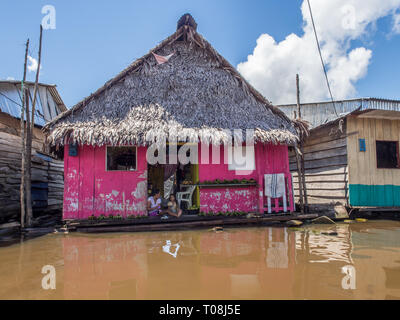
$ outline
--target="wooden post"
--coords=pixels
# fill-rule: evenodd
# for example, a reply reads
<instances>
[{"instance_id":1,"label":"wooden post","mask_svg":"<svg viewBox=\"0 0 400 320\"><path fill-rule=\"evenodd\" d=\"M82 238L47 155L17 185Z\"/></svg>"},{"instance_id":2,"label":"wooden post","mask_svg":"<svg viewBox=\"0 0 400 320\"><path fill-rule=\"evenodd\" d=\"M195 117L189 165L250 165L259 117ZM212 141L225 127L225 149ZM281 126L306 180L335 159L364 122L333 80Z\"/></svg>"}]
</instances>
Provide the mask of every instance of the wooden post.
<instances>
[{"instance_id":1,"label":"wooden post","mask_svg":"<svg viewBox=\"0 0 400 320\"><path fill-rule=\"evenodd\" d=\"M303 190L304 196L304 200L305 212L307 213L309 212L308 203L307 190L306 185L305 174L304 157L304 150L302 144L300 144L301 158L301 163L302 169L301 167L302 173Z\"/></svg>"},{"instance_id":2,"label":"wooden post","mask_svg":"<svg viewBox=\"0 0 400 320\"><path fill-rule=\"evenodd\" d=\"M303 189L302 176L301 167L302 169L301 162L298 148L296 145L295 150L295 152L297 164L298 180L299 192L299 196L300 208L302 215L304 212L303 193ZM294 190L293 191L294 193Z\"/></svg>"},{"instance_id":3,"label":"wooden post","mask_svg":"<svg viewBox=\"0 0 400 320\"><path fill-rule=\"evenodd\" d=\"M34 94L32 106L32 119L31 124L32 122L32 127L31 129L33 134L34 121L35 109L37 97L38 84L40 69L41 63L41 59L42 39L42 33L43 29L41 24L40 27L40 33L39 46L38 61L38 65L37 69L35 82L34 89Z\"/></svg>"},{"instance_id":4,"label":"wooden post","mask_svg":"<svg viewBox=\"0 0 400 320\"><path fill-rule=\"evenodd\" d=\"M29 228L31 222L30 217L32 217L31 189L31 147L32 143L31 136L31 122L30 113L29 98L30 96L29 91L27 88L26 109L26 118L25 147L26 145L25 152L25 168L24 172L25 178L24 177L25 183L26 217L26 224Z\"/></svg>"},{"instance_id":5,"label":"wooden post","mask_svg":"<svg viewBox=\"0 0 400 320\"><path fill-rule=\"evenodd\" d=\"M299 76L300 75L296 74L296 84L297 100L297 117L300 118L301 118L301 114L300 101L300 97L299 80Z\"/></svg>"},{"instance_id":6,"label":"wooden post","mask_svg":"<svg viewBox=\"0 0 400 320\"><path fill-rule=\"evenodd\" d=\"M20 219L20 227L24 229L25 223L25 96L26 98L25 92L25 88L24 86L26 78L26 69L29 44L29 38L26 43L25 55L24 64L23 79L21 85L21 90L22 102L21 107L20 124L21 146L22 150L21 155L21 174L20 197L20 210L21 214Z\"/></svg>"},{"instance_id":7,"label":"wooden post","mask_svg":"<svg viewBox=\"0 0 400 320\"><path fill-rule=\"evenodd\" d=\"M302 141L300 141L299 146L299 152L296 153L296 159L298 154L300 159L297 164L298 166L298 172L299 176L298 181L299 185L299 190L301 190L302 188L302 193L304 198L301 202L301 206L305 206L302 209L302 213L305 212L303 211L308 212L308 203L306 185L305 177L304 156L304 149L303 151ZM297 107L297 115L300 120L301 117L300 93L299 79L299 75L297 74L296 74L296 85ZM301 188L300 185L301 185L303 186ZM300 169L299 167L300 164Z\"/></svg>"},{"instance_id":8,"label":"wooden post","mask_svg":"<svg viewBox=\"0 0 400 320\"><path fill-rule=\"evenodd\" d=\"M28 133L27 138L27 153L26 160L27 158L26 190L27 214L27 226L31 227L33 220L32 202L31 193L31 166L32 148L32 144L34 125L35 108L36 104L37 96L38 84L41 62L42 35L43 28L41 24L40 26L39 52L38 55L38 63L34 88L31 117L29 130L27 129ZM29 119L29 113L27 113L28 117Z\"/></svg>"}]
</instances>

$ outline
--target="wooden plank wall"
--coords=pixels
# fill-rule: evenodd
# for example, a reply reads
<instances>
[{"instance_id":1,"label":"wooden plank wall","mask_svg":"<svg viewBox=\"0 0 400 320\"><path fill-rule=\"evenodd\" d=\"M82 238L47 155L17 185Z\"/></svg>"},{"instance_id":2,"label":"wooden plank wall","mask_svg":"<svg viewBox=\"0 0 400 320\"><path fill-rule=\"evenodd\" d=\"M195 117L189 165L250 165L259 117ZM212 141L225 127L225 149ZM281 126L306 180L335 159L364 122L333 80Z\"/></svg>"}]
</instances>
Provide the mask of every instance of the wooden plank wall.
<instances>
[{"instance_id":1,"label":"wooden plank wall","mask_svg":"<svg viewBox=\"0 0 400 320\"><path fill-rule=\"evenodd\" d=\"M339 129L339 123L337 122L315 130L312 130L303 147L304 152L306 181L308 200L311 209L317 210L321 210L332 207L338 202L346 206L348 199L348 185L347 152L346 129L346 123L343 119L341 122L341 132ZM298 199L299 192L297 166L295 154L293 148L289 154L290 170L293 176L294 189L296 203Z\"/></svg>"},{"instance_id":2,"label":"wooden plank wall","mask_svg":"<svg viewBox=\"0 0 400 320\"><path fill-rule=\"evenodd\" d=\"M347 121L349 133L355 133L348 136L347 140L349 152L348 158L349 162L349 184L357 186L375 186L375 188L363 188L359 190L355 187L354 189L359 195L354 194L353 200L355 205L382 206L398 206L400 202L399 195L397 190L400 185L400 169L378 169L376 155L376 141L400 141L400 121L396 120L350 116ZM359 152L359 139L365 139L366 145L366 152ZM389 190L391 186L396 186L395 190ZM386 189L380 188L387 185ZM371 198L376 198L375 203Z\"/></svg>"},{"instance_id":3,"label":"wooden plank wall","mask_svg":"<svg viewBox=\"0 0 400 320\"><path fill-rule=\"evenodd\" d=\"M21 138L13 133L19 133L16 127L19 121L14 124L9 122L7 126L4 122L0 121L0 217L0 223L13 219L17 219L19 215L20 205L19 199L20 195L21 163ZM34 212L39 210L45 213L54 210L61 210L63 201L64 177L64 166L62 161L52 159L51 163L35 155L32 155L32 180L33 198L34 204L37 208ZM43 143L39 129L35 128L35 137L39 137L33 140L33 153L42 149ZM43 200L47 201L47 205L43 204Z\"/></svg>"}]
</instances>

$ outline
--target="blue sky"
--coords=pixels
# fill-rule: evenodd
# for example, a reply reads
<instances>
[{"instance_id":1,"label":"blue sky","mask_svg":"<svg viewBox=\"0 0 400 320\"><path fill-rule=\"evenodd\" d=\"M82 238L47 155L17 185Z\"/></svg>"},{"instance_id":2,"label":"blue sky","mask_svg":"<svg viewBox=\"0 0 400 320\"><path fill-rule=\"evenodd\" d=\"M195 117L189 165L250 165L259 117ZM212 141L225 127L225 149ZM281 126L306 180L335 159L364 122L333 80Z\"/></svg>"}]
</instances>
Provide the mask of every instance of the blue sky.
<instances>
[{"instance_id":1,"label":"blue sky","mask_svg":"<svg viewBox=\"0 0 400 320\"><path fill-rule=\"evenodd\" d=\"M259 58L252 62L246 63L256 46L256 42L263 33L275 40L276 44L269 44L276 54L280 53L288 35L293 34L297 36L296 41L301 41L305 33L305 13L301 11L302 0L234 1L221 0L215 1L101 1L3 0L0 5L0 37L1 41L0 60L0 79L11 77L20 80L23 70L24 44L27 38L31 40L30 55L37 59L39 26L43 17L41 10L44 5L53 5L56 10L56 30L44 30L42 64L40 82L57 84L60 94L68 107L72 106L101 86L133 61L143 55L176 30L176 22L183 13L190 12L198 23L198 30L234 67L243 62L240 72L268 98L273 97L273 102L294 102L291 95L272 87L275 76L285 83L295 77L296 70L307 79L307 68L294 65L294 69L285 69L288 63L280 57L277 61L268 56L268 50L260 53ZM400 99L400 64L398 60L400 49L400 35L393 32L394 17L398 12L397 4L391 5L379 16L371 16L371 22L359 36L343 35L343 49L336 59L328 60L333 65L357 47L365 48L359 60L364 63L359 72L343 80L349 82L346 88L337 88L337 96L369 96ZM314 16L317 25L323 32L326 19L319 0L315 0L316 10ZM271 65L279 67L272 76L263 78L262 68ZM307 100L324 98L326 94L323 82L320 86L320 93L313 96L308 93ZM319 60L311 54L308 62L315 65L315 72L322 72ZM305 81L305 92L312 92L318 84ZM341 79L342 68L332 68L332 76ZM34 80L35 72L29 72L28 79ZM358 59L349 59L346 69ZM297 46L290 47L295 55ZM254 75L254 68L262 71ZM324 38L328 43L331 38Z\"/></svg>"}]
</instances>

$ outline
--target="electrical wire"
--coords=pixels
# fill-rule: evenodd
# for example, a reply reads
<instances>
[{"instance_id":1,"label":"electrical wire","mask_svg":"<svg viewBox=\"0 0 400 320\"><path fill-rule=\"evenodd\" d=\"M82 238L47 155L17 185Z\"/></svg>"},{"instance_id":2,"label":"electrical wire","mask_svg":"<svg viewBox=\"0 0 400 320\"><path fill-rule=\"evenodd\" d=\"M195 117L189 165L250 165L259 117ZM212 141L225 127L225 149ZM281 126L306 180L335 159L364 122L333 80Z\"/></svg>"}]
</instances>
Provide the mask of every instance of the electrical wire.
<instances>
[{"instance_id":1,"label":"electrical wire","mask_svg":"<svg viewBox=\"0 0 400 320\"><path fill-rule=\"evenodd\" d=\"M328 78L327 73L323 59L322 55L318 38L316 30L314 21L311 7L310 2L311 1L307 0L308 5L312 23L313 28L316 40L319 53L322 65L326 80L327 85L331 99L332 103L333 103L334 111L337 117L339 117L336 110L335 101L334 101L330 86Z\"/></svg>"},{"instance_id":2,"label":"electrical wire","mask_svg":"<svg viewBox=\"0 0 400 320\"><path fill-rule=\"evenodd\" d=\"M18 105L19 106L21 106L21 104L17 103L17 102L10 98L6 95L1 92L0 91L0 95L4 96L5 98Z\"/></svg>"}]
</instances>

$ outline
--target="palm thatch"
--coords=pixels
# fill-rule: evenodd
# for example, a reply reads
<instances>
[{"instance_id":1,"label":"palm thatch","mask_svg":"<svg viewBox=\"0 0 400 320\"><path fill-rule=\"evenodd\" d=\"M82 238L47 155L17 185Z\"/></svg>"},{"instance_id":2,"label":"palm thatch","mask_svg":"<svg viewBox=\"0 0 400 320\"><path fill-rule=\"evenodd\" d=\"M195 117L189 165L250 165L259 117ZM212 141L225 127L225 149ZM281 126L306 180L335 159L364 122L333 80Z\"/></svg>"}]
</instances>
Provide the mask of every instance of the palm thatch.
<instances>
[{"instance_id":1,"label":"palm thatch","mask_svg":"<svg viewBox=\"0 0 400 320\"><path fill-rule=\"evenodd\" d=\"M191 16L186 14L179 20L177 31L141 58L137 60L102 87L69 110L61 114L45 126L48 137L48 142L52 145L63 145L69 143L96 145L110 144L114 145L123 144L146 145L170 134L176 135L180 141L197 142L201 141L215 144L226 143L230 137L225 130L242 129L253 129L255 141L288 144L296 144L298 137L294 124L282 111L273 106L242 77L196 30L197 24ZM152 53L165 56L174 53L168 62L158 65Z\"/></svg>"}]
</instances>

